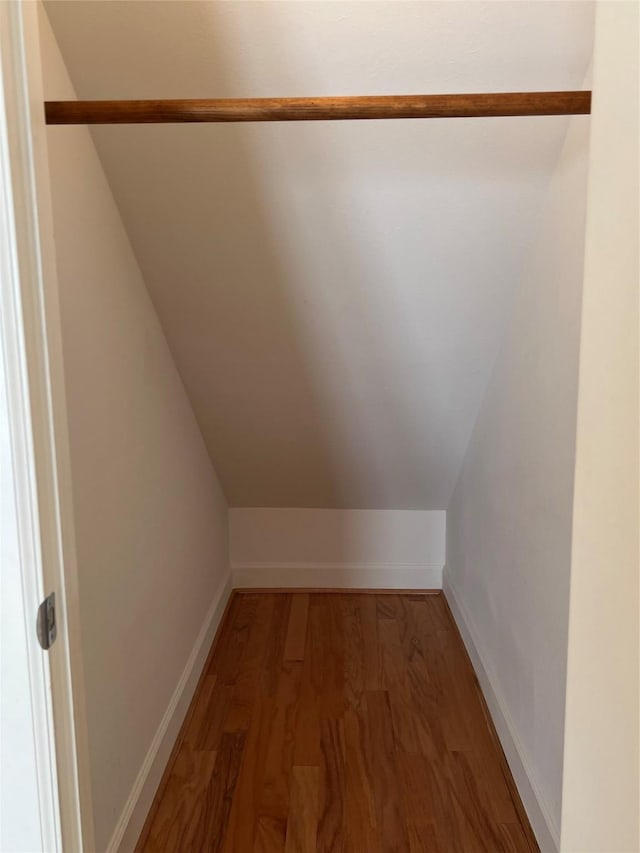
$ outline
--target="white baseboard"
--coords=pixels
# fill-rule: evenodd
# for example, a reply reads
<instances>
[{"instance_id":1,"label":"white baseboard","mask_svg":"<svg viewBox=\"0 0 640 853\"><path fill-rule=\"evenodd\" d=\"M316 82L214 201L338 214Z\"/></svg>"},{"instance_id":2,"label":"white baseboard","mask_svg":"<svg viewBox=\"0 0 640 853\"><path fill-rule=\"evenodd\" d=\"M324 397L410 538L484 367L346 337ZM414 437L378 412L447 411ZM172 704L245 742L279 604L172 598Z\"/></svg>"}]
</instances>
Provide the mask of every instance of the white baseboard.
<instances>
[{"instance_id":1,"label":"white baseboard","mask_svg":"<svg viewBox=\"0 0 640 853\"><path fill-rule=\"evenodd\" d=\"M560 842L559 828L555 824L551 817L533 773L530 759L517 735L515 727L503 697L497 687L497 681L480 650L471 621L454 590L449 578L445 572L443 582L443 592L451 610L470 657L492 717L499 738L516 785L542 853L558 853Z\"/></svg>"},{"instance_id":2,"label":"white baseboard","mask_svg":"<svg viewBox=\"0 0 640 853\"><path fill-rule=\"evenodd\" d=\"M442 588L442 565L390 563L303 563L236 562L231 566L234 588L277 588L282 587L317 588L438 589Z\"/></svg>"},{"instance_id":3,"label":"white baseboard","mask_svg":"<svg viewBox=\"0 0 640 853\"><path fill-rule=\"evenodd\" d=\"M217 629L232 591L231 577L229 573L220 588L207 614L174 692L144 760L108 846L106 853L131 853L135 847L191 701Z\"/></svg>"}]
</instances>

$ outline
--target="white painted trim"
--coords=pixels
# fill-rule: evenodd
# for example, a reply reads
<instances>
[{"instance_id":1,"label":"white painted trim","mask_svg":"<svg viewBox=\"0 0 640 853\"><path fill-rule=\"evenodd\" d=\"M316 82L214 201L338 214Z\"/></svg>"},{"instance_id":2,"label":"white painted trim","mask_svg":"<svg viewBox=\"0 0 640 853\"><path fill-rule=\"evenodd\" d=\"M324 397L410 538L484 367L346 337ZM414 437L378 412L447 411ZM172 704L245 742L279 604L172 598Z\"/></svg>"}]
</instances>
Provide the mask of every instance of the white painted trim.
<instances>
[{"instance_id":1,"label":"white painted trim","mask_svg":"<svg viewBox=\"0 0 640 853\"><path fill-rule=\"evenodd\" d=\"M32 631L38 603L32 597L56 591L57 641L45 655L39 651L39 664L49 688L53 726L47 727L41 713L36 735L39 751L55 749L55 769L50 773L59 812L58 840L49 839L47 848L89 852L95 849L85 710L74 529L56 267L50 195L36 3L1 2L0 7L0 55L2 63L2 111L0 124L5 132L2 161L2 206L9 224L4 230L14 255L9 277L3 269L2 286L5 352L14 439L21 445L16 467L22 466L19 496L23 563L38 581L31 588L25 616Z\"/></svg>"},{"instance_id":2,"label":"white painted trim","mask_svg":"<svg viewBox=\"0 0 640 853\"><path fill-rule=\"evenodd\" d=\"M129 853L134 850L191 701L232 590L231 577L229 572L210 607L182 673L152 741L108 845L106 853Z\"/></svg>"},{"instance_id":3,"label":"white painted trim","mask_svg":"<svg viewBox=\"0 0 640 853\"><path fill-rule=\"evenodd\" d=\"M273 587L347 588L442 589L443 566L436 564L374 563L331 563L309 562L281 563L263 562L233 562L232 567L233 584L235 588Z\"/></svg>"},{"instance_id":4,"label":"white painted trim","mask_svg":"<svg viewBox=\"0 0 640 853\"><path fill-rule=\"evenodd\" d=\"M504 698L497 686L498 682L490 666L485 663L487 657L481 651L471 619L461 604L447 573L444 572L443 591L470 657L516 785L542 853L555 853L559 852L560 838L559 828L555 825L534 774L529 756L518 736Z\"/></svg>"},{"instance_id":5,"label":"white painted trim","mask_svg":"<svg viewBox=\"0 0 640 853\"><path fill-rule=\"evenodd\" d=\"M12 70L2 66L10 65L8 53L15 48L7 44L7 32L13 26L7 5L0 6L0 30L2 34L0 76L0 373L0 408L6 409L7 440L6 453L0 460L9 488L0 495L0 515L2 522L11 522L0 533L14 537L15 549L2 542L4 553L20 581L22 606L10 618L23 622L28 672L29 708L22 725L30 726L35 756L35 792L30 791L38 805L40 840L44 850L61 851L62 846L49 656L42 652L33 630L37 608L45 595L36 476L33 430L22 306L19 231L21 224L17 208L20 198L13 188L14 171L11 163L7 117L13 114L12 95ZM10 691L18 685L3 681L2 689ZM37 816L27 812L21 818L31 820ZM3 564L2 575L10 569Z\"/></svg>"}]
</instances>

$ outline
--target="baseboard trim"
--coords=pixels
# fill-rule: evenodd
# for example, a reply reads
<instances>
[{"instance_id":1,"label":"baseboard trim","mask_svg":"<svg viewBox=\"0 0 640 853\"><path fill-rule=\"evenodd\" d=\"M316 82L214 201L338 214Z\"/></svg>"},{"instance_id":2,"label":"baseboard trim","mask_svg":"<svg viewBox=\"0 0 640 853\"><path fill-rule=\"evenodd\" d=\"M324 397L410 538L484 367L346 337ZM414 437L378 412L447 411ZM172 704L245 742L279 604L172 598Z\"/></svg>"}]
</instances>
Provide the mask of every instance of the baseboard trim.
<instances>
[{"instance_id":1,"label":"baseboard trim","mask_svg":"<svg viewBox=\"0 0 640 853\"><path fill-rule=\"evenodd\" d=\"M485 664L472 627L472 623L461 603L446 572L443 579L443 593L453 616L470 658L491 715L493 722L519 794L542 853L558 853L560 845L560 834L550 814L531 768L531 762L523 746L516 733L515 727L501 693L496 687L497 681L490 668Z\"/></svg>"},{"instance_id":2,"label":"baseboard trim","mask_svg":"<svg viewBox=\"0 0 640 853\"><path fill-rule=\"evenodd\" d=\"M234 587L234 592L240 595L245 594L267 593L272 594L297 594L301 593L312 594L345 594L374 595L388 595L437 596L442 595L442 590L437 588L398 588L344 587L335 588L329 587L263 587L246 586L242 587Z\"/></svg>"},{"instance_id":3,"label":"baseboard trim","mask_svg":"<svg viewBox=\"0 0 640 853\"><path fill-rule=\"evenodd\" d=\"M215 635L232 593L231 573L229 572L219 589L205 618L180 678L141 767L107 848L106 853L130 853L134 850L164 773L167 764L189 707Z\"/></svg>"},{"instance_id":4,"label":"baseboard trim","mask_svg":"<svg viewBox=\"0 0 640 853\"><path fill-rule=\"evenodd\" d=\"M440 590L442 586L442 566L430 564L419 565L415 564L341 563L284 563L253 562L232 564L233 588L261 588L368 589L395 589Z\"/></svg>"}]
</instances>

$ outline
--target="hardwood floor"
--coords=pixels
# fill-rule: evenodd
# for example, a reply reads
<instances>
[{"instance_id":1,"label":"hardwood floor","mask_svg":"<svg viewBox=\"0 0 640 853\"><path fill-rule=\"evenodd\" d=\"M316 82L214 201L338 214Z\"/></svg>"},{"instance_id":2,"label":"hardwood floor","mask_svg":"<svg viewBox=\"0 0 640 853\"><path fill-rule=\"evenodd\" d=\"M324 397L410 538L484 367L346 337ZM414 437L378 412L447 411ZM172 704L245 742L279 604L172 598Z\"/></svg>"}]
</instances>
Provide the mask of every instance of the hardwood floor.
<instances>
[{"instance_id":1,"label":"hardwood floor","mask_svg":"<svg viewBox=\"0 0 640 853\"><path fill-rule=\"evenodd\" d=\"M443 596L411 594L235 592L136 850L140 851L202 851L255 853L390 853L472 853L476 851L530 853L538 850L460 638Z\"/></svg>"}]
</instances>

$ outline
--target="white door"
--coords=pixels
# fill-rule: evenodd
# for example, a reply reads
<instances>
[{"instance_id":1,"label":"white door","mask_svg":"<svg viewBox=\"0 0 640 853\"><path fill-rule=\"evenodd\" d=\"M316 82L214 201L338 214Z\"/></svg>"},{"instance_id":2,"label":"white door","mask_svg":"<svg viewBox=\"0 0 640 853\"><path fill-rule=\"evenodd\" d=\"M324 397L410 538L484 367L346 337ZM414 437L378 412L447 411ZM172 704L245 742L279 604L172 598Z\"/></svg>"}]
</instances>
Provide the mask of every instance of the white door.
<instances>
[{"instance_id":1,"label":"white door","mask_svg":"<svg viewBox=\"0 0 640 853\"><path fill-rule=\"evenodd\" d=\"M0 851L8 853L61 850L59 811L51 735L52 720L49 670L47 656L39 647L35 635L35 614L42 587L42 579L38 563L29 552L25 526L29 524L24 486L29 474L17 444L15 401L10 401L8 387L18 377L8 375L4 354L8 347L4 335L0 352L0 564L2 568L0 578ZM6 247L3 241L0 248L5 258Z\"/></svg>"},{"instance_id":2,"label":"white door","mask_svg":"<svg viewBox=\"0 0 640 853\"><path fill-rule=\"evenodd\" d=\"M92 853L94 845L85 722L74 537L56 273L51 220L36 3L0 0L0 616L0 852ZM39 604L54 592L56 637L49 649L42 648L35 630Z\"/></svg>"}]
</instances>

